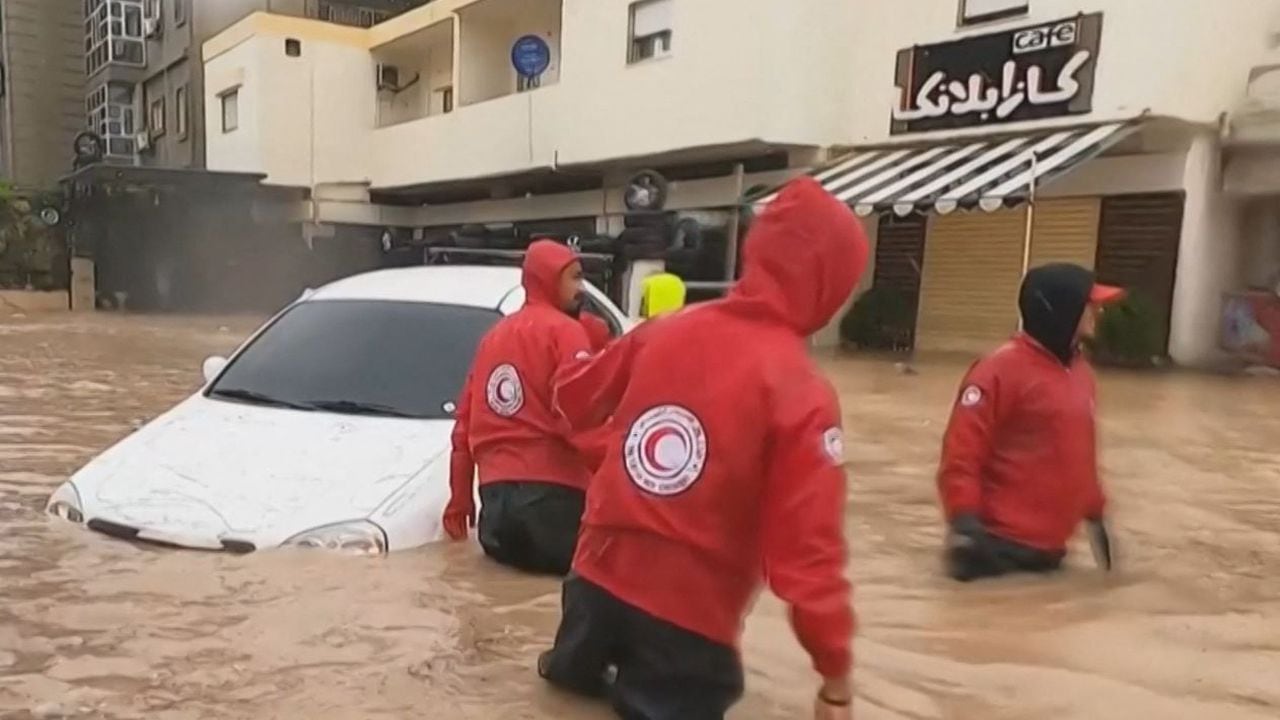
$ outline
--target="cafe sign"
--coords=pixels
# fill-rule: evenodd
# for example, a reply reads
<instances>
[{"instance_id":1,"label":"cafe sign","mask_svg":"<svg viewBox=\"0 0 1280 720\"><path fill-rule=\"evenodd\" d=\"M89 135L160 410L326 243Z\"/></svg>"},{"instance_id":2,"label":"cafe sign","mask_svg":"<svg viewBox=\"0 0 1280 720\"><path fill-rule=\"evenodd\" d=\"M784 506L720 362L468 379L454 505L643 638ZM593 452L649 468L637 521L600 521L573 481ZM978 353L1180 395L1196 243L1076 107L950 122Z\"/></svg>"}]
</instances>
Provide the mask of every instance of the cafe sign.
<instances>
[{"instance_id":1,"label":"cafe sign","mask_svg":"<svg viewBox=\"0 0 1280 720\"><path fill-rule=\"evenodd\" d=\"M1095 13L1005 32L904 49L897 54L896 83L900 96L892 115L891 134L897 134L988 125L1088 113L1092 111L1092 97L1102 24L1102 13Z\"/></svg>"}]
</instances>

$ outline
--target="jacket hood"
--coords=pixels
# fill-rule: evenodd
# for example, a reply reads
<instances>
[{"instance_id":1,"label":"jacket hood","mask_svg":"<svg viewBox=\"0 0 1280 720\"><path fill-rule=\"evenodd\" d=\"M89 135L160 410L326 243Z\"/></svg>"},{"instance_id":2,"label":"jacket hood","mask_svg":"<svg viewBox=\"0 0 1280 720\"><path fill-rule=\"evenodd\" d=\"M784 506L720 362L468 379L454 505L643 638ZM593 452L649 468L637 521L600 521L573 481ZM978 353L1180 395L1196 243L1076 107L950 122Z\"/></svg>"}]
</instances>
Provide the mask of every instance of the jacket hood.
<instances>
[{"instance_id":1,"label":"jacket hood","mask_svg":"<svg viewBox=\"0 0 1280 720\"><path fill-rule=\"evenodd\" d=\"M1039 266L1029 271L1023 281L1020 293L1019 304L1025 334L1034 339L1066 365L1070 363L1077 353L1077 330L1094 286L1094 276L1092 272L1078 265L1062 263Z\"/></svg>"},{"instance_id":2,"label":"jacket hood","mask_svg":"<svg viewBox=\"0 0 1280 720\"><path fill-rule=\"evenodd\" d=\"M542 239L530 244L524 259L522 269L522 286L526 291L526 304L541 304L559 308L559 286L561 274L565 268L578 259L576 254L568 247L552 240Z\"/></svg>"},{"instance_id":3,"label":"jacket hood","mask_svg":"<svg viewBox=\"0 0 1280 720\"><path fill-rule=\"evenodd\" d=\"M868 256L868 242L861 223L847 206L838 201L811 178L803 177L788 184L754 222L744 244L742 277L730 296L735 299L761 305L769 314L803 334L812 334L827 325L850 297L865 269Z\"/></svg>"}]
</instances>

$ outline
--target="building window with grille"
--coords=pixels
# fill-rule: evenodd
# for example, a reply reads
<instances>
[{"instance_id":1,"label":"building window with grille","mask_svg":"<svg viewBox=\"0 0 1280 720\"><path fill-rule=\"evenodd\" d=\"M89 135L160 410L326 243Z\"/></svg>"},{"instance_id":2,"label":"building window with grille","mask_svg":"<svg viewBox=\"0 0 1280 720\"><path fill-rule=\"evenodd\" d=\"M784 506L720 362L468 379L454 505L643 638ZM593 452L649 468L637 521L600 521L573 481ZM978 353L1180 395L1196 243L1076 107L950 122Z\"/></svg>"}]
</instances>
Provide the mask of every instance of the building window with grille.
<instances>
[{"instance_id":1,"label":"building window with grille","mask_svg":"<svg viewBox=\"0 0 1280 720\"><path fill-rule=\"evenodd\" d=\"M189 111L188 89L185 85L175 90L175 129L179 140L186 140L189 136Z\"/></svg>"},{"instance_id":2,"label":"building window with grille","mask_svg":"<svg viewBox=\"0 0 1280 720\"><path fill-rule=\"evenodd\" d=\"M105 157L111 159L132 159L136 153L137 126L135 121L134 88L130 83L113 83L99 85L88 95L86 103L89 130L101 136Z\"/></svg>"},{"instance_id":3,"label":"building window with grille","mask_svg":"<svg viewBox=\"0 0 1280 720\"><path fill-rule=\"evenodd\" d=\"M110 63L136 67L144 67L146 62L143 0L85 0L85 53L87 74L92 76Z\"/></svg>"},{"instance_id":4,"label":"building window with grille","mask_svg":"<svg viewBox=\"0 0 1280 720\"><path fill-rule=\"evenodd\" d=\"M162 137L166 131L166 107L165 98L162 96L152 101L149 106L148 129L151 138L156 139Z\"/></svg>"},{"instance_id":5,"label":"building window with grille","mask_svg":"<svg viewBox=\"0 0 1280 720\"><path fill-rule=\"evenodd\" d=\"M239 123L239 87L226 92L220 96L221 110L221 117L222 131L224 134L233 132L238 129Z\"/></svg>"},{"instance_id":6,"label":"building window with grille","mask_svg":"<svg viewBox=\"0 0 1280 720\"><path fill-rule=\"evenodd\" d=\"M959 24L963 26L977 24L1026 15L1029 11L1029 0L960 0Z\"/></svg>"},{"instance_id":7,"label":"building window with grille","mask_svg":"<svg viewBox=\"0 0 1280 720\"><path fill-rule=\"evenodd\" d=\"M633 64L658 57L666 56L671 52L673 31L672 17L674 0L641 0L630 5L630 22L628 62Z\"/></svg>"}]
</instances>

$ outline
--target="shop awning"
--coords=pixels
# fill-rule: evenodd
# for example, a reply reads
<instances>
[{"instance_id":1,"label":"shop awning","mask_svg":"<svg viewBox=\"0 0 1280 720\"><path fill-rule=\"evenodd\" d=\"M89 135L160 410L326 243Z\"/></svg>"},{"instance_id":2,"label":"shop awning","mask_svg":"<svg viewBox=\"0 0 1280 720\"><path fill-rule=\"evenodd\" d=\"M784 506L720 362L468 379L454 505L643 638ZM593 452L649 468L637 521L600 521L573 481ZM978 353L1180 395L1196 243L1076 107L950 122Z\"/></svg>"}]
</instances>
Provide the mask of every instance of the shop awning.
<instances>
[{"instance_id":1,"label":"shop awning","mask_svg":"<svg viewBox=\"0 0 1280 720\"><path fill-rule=\"evenodd\" d=\"M1138 127L1135 123L1124 122L1056 130L1048 130L1003 138L945 142L909 148L885 148L856 151L809 173L834 195L862 216L891 211L901 216L933 210L945 215L959 208L979 207L990 212L1023 201L1031 194L1033 187L1040 187L1106 150ZM776 196L776 190L754 202L758 205L766 204Z\"/></svg>"}]
</instances>

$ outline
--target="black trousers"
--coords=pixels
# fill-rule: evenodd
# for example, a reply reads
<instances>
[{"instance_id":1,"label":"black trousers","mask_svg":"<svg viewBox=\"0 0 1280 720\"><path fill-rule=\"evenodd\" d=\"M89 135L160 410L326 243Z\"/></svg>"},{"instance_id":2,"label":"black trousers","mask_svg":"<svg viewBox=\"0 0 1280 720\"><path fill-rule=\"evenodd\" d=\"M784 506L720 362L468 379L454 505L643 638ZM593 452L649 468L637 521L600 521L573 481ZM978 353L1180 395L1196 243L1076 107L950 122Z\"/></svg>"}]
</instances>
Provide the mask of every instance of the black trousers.
<instances>
[{"instance_id":1,"label":"black trousers","mask_svg":"<svg viewBox=\"0 0 1280 720\"><path fill-rule=\"evenodd\" d=\"M572 574L564 582L562 593L563 617L552 649L539 659L539 673L553 685L586 696L611 698L616 713L625 720L721 720L728 709L740 699L744 688L743 670L737 651L652 616L621 601L592 583Z\"/></svg>"},{"instance_id":2,"label":"black trousers","mask_svg":"<svg viewBox=\"0 0 1280 720\"><path fill-rule=\"evenodd\" d=\"M563 576L570 570L585 503L585 492L547 482L504 481L485 484L479 487L482 505L479 517L479 540L486 554L497 562L528 572Z\"/></svg>"},{"instance_id":3,"label":"black trousers","mask_svg":"<svg viewBox=\"0 0 1280 720\"><path fill-rule=\"evenodd\" d=\"M1060 569L1065 553L1039 550L985 532L982 538L969 538L970 542L948 548L946 554L947 571L952 578L964 582L984 578L996 577L1016 572L1037 573L1048 573Z\"/></svg>"}]
</instances>

